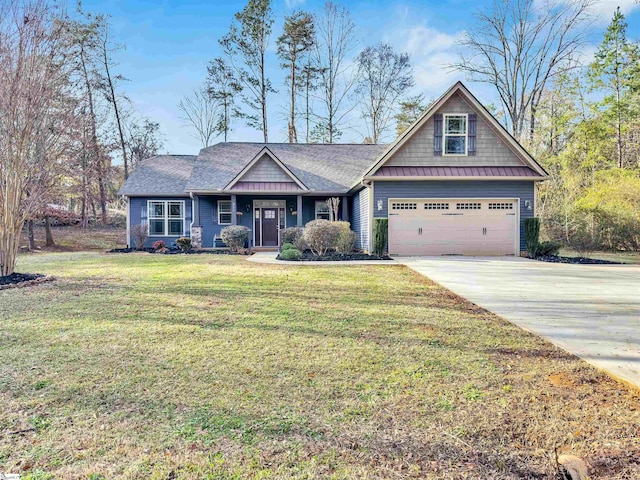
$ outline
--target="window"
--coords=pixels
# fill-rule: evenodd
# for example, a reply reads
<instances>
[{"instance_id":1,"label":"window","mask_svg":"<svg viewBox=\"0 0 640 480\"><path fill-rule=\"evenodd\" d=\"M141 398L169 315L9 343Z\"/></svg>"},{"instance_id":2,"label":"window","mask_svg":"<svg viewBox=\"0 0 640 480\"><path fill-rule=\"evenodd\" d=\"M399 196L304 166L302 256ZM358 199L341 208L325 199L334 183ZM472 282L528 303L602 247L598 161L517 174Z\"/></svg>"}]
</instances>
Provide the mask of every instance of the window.
<instances>
[{"instance_id":1,"label":"window","mask_svg":"<svg viewBox=\"0 0 640 480\"><path fill-rule=\"evenodd\" d=\"M315 219L319 219L330 220L330 211L329 206L326 201L315 201Z\"/></svg>"},{"instance_id":2,"label":"window","mask_svg":"<svg viewBox=\"0 0 640 480\"><path fill-rule=\"evenodd\" d=\"M448 210L449 208L449 203L425 203L424 206L425 210Z\"/></svg>"},{"instance_id":3,"label":"window","mask_svg":"<svg viewBox=\"0 0 640 480\"><path fill-rule=\"evenodd\" d=\"M481 208L481 203L457 203L456 205L456 209L459 210L480 210Z\"/></svg>"},{"instance_id":4,"label":"window","mask_svg":"<svg viewBox=\"0 0 640 480\"><path fill-rule=\"evenodd\" d=\"M219 200L218 203L218 225L230 225L232 222L232 202L227 200Z\"/></svg>"},{"instance_id":5,"label":"window","mask_svg":"<svg viewBox=\"0 0 640 480\"><path fill-rule=\"evenodd\" d=\"M467 155L467 114L444 114L444 133L443 138L444 146L443 150L445 155Z\"/></svg>"},{"instance_id":6,"label":"window","mask_svg":"<svg viewBox=\"0 0 640 480\"><path fill-rule=\"evenodd\" d=\"M416 210L417 208L417 203L410 203L402 202L400 203L392 203L392 210Z\"/></svg>"},{"instance_id":7,"label":"window","mask_svg":"<svg viewBox=\"0 0 640 480\"><path fill-rule=\"evenodd\" d=\"M513 208L513 203L489 203L489 210L512 210Z\"/></svg>"},{"instance_id":8,"label":"window","mask_svg":"<svg viewBox=\"0 0 640 480\"><path fill-rule=\"evenodd\" d=\"M185 213L185 201L149 201L148 206L148 216L149 236L172 236L179 237L184 235Z\"/></svg>"}]
</instances>

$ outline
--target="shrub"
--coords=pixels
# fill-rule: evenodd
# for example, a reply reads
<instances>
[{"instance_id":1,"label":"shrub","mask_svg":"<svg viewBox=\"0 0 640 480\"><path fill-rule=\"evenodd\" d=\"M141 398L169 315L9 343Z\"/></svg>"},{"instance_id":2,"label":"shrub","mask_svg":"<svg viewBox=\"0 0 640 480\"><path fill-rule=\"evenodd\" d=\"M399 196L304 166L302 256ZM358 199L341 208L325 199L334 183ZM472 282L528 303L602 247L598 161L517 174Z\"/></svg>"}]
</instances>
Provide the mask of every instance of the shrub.
<instances>
[{"instance_id":1,"label":"shrub","mask_svg":"<svg viewBox=\"0 0 640 480\"><path fill-rule=\"evenodd\" d=\"M335 249L340 235L340 228L337 223L326 220L313 220L306 224L304 231L304 239L311 250L316 255L325 255L329 249Z\"/></svg>"},{"instance_id":2,"label":"shrub","mask_svg":"<svg viewBox=\"0 0 640 480\"><path fill-rule=\"evenodd\" d=\"M388 219L378 218L374 219L373 232L373 252L375 255L380 257L384 255L385 249L387 248L388 238Z\"/></svg>"},{"instance_id":3,"label":"shrub","mask_svg":"<svg viewBox=\"0 0 640 480\"><path fill-rule=\"evenodd\" d=\"M528 218L524 219L524 225L525 243L528 254L530 258L535 258L537 251L539 243L540 219L536 217L532 218Z\"/></svg>"},{"instance_id":4,"label":"shrub","mask_svg":"<svg viewBox=\"0 0 640 480\"><path fill-rule=\"evenodd\" d=\"M297 261L301 259L302 257L302 252L294 248L290 248L282 251L279 256L280 259L284 260L293 261Z\"/></svg>"},{"instance_id":5,"label":"shrub","mask_svg":"<svg viewBox=\"0 0 640 480\"><path fill-rule=\"evenodd\" d=\"M132 227L132 233L134 240L136 250L142 250L148 237L148 229L147 224L143 223L144 224L137 224Z\"/></svg>"},{"instance_id":6,"label":"shrub","mask_svg":"<svg viewBox=\"0 0 640 480\"><path fill-rule=\"evenodd\" d=\"M536 252L536 256L541 256L558 255L561 244L556 242L550 241L546 241L538 244Z\"/></svg>"},{"instance_id":7,"label":"shrub","mask_svg":"<svg viewBox=\"0 0 640 480\"><path fill-rule=\"evenodd\" d=\"M357 236L351 229L349 222L341 221L339 222L335 222L338 226L340 230L339 236L335 247L337 252L341 254L349 254L353 252Z\"/></svg>"},{"instance_id":8,"label":"shrub","mask_svg":"<svg viewBox=\"0 0 640 480\"><path fill-rule=\"evenodd\" d=\"M293 244L289 243L284 243L282 246L281 251L289 250L290 249L294 249L296 248Z\"/></svg>"},{"instance_id":9,"label":"shrub","mask_svg":"<svg viewBox=\"0 0 640 480\"><path fill-rule=\"evenodd\" d=\"M240 249L244 247L249 238L250 229L244 226L232 225L233 226L228 226L222 229L220 236L224 242L232 251L236 252Z\"/></svg>"},{"instance_id":10,"label":"shrub","mask_svg":"<svg viewBox=\"0 0 640 480\"><path fill-rule=\"evenodd\" d=\"M152 247L155 250L160 250L166 248L166 243L163 241L162 240L158 240L158 241L153 242Z\"/></svg>"},{"instance_id":11,"label":"shrub","mask_svg":"<svg viewBox=\"0 0 640 480\"><path fill-rule=\"evenodd\" d=\"M180 248L182 252L186 252L190 251L192 247L192 243L191 238L185 237L181 237L176 240L176 245Z\"/></svg>"},{"instance_id":12,"label":"shrub","mask_svg":"<svg viewBox=\"0 0 640 480\"><path fill-rule=\"evenodd\" d=\"M577 226L571 233L569 241L569 246L576 251L581 258L587 258L595 251L599 248L602 242L602 235L601 231L597 226L591 225L591 226L586 222L580 222Z\"/></svg>"},{"instance_id":13,"label":"shrub","mask_svg":"<svg viewBox=\"0 0 640 480\"><path fill-rule=\"evenodd\" d=\"M304 239L304 227L290 227L283 230L282 239L285 244L287 243L295 245L293 246L301 251L305 251L309 248Z\"/></svg>"}]
</instances>

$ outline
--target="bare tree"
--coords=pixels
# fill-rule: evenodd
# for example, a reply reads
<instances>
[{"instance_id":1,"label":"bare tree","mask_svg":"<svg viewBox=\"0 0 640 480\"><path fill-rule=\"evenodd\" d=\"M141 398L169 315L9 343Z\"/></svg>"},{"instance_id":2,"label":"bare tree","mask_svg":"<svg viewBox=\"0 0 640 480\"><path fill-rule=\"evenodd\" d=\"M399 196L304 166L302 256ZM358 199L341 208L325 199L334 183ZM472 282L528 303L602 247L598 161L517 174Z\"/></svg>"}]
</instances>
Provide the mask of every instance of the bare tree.
<instances>
[{"instance_id":1,"label":"bare tree","mask_svg":"<svg viewBox=\"0 0 640 480\"><path fill-rule=\"evenodd\" d=\"M214 100L218 102L221 107L216 128L218 134L222 134L224 138L224 142L227 142L231 127L232 118L239 116L236 106L236 97L242 91L242 87L235 78L233 71L226 61L222 58L218 57L212 60L208 66L207 87L209 96Z\"/></svg>"},{"instance_id":2,"label":"bare tree","mask_svg":"<svg viewBox=\"0 0 640 480\"><path fill-rule=\"evenodd\" d=\"M312 110L311 97L311 93L315 91L318 87L319 70L312 62L311 56L308 56L305 64L302 69L301 74L302 91L304 96L304 112L303 116L305 123L305 142L310 143L310 126Z\"/></svg>"},{"instance_id":3,"label":"bare tree","mask_svg":"<svg viewBox=\"0 0 640 480\"><path fill-rule=\"evenodd\" d=\"M70 95L69 78L61 25L57 20L53 7L44 0L0 0L0 95L0 275L5 276L14 272L20 236L25 220L35 217L42 209L51 181L51 176L67 145L66 138L73 109L73 102Z\"/></svg>"},{"instance_id":4,"label":"bare tree","mask_svg":"<svg viewBox=\"0 0 640 480\"><path fill-rule=\"evenodd\" d=\"M378 143L389 124L398 107L398 100L404 95L406 90L412 87L415 83L408 53L396 53L392 46L381 42L374 46L365 48L358 56L356 61L358 66L359 80L356 90L362 101L362 115L368 124L368 129L374 143Z\"/></svg>"},{"instance_id":5,"label":"bare tree","mask_svg":"<svg viewBox=\"0 0 640 480\"><path fill-rule=\"evenodd\" d=\"M464 49L459 55L459 61L451 67L468 74L471 80L489 83L495 86L508 116L508 126L515 137L522 140L528 123L528 140L533 141L537 109L547 82L575 67L577 55L587 39L588 11L594 0L494 0L491 10L479 11L475 16L475 26L466 32L459 45Z\"/></svg>"},{"instance_id":6,"label":"bare tree","mask_svg":"<svg viewBox=\"0 0 640 480\"><path fill-rule=\"evenodd\" d=\"M229 31L220 41L230 65L235 72L238 83L243 87L242 99L246 106L255 113L251 114L242 112L247 124L263 132L264 142L268 142L267 101L268 94L276 92L266 74L266 56L273 23L273 19L270 0L248 0L247 4L242 11L235 14L235 21L230 27Z\"/></svg>"},{"instance_id":7,"label":"bare tree","mask_svg":"<svg viewBox=\"0 0 640 480\"><path fill-rule=\"evenodd\" d=\"M348 61L348 57L354 46L354 34L355 26L347 9L339 6L331 1L327 1L321 14L315 16L314 21L316 32L316 43L313 55L315 66L319 74L320 91L319 100L323 107L323 112L315 114L319 120L315 130L316 138L332 144L340 135L340 126L347 115L355 108L355 104L347 105L349 95L356 81L354 70Z\"/></svg>"},{"instance_id":8,"label":"bare tree","mask_svg":"<svg viewBox=\"0 0 640 480\"><path fill-rule=\"evenodd\" d=\"M304 74L300 64L306 54L312 47L314 43L315 34L312 15L306 12L298 11L285 18L283 33L277 40L278 50L278 54L282 61L281 66L289 70L287 78L290 88L288 134L289 143L298 143L296 125L296 101L297 93L304 85L300 77Z\"/></svg>"},{"instance_id":9,"label":"bare tree","mask_svg":"<svg viewBox=\"0 0 640 480\"><path fill-rule=\"evenodd\" d=\"M127 122L127 149L131 167L133 169L143 160L159 154L162 148L164 143L159 131L160 127L159 123L147 119L139 120L134 119Z\"/></svg>"},{"instance_id":10,"label":"bare tree","mask_svg":"<svg viewBox=\"0 0 640 480\"><path fill-rule=\"evenodd\" d=\"M194 137L200 141L203 147L211 146L212 141L218 134L218 117L220 109L219 103L209 95L206 89L202 88L196 88L191 94L186 96L179 102L178 107L185 116L184 119L195 132Z\"/></svg>"}]
</instances>

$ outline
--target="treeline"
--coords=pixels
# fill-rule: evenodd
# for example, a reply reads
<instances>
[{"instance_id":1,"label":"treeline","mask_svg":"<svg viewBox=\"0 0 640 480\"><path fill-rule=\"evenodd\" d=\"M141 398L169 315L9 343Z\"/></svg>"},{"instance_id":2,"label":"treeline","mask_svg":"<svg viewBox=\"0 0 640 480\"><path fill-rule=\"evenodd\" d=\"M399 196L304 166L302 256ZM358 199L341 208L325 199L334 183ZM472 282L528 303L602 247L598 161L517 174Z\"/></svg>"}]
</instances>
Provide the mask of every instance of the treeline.
<instances>
[{"instance_id":1,"label":"treeline","mask_svg":"<svg viewBox=\"0 0 640 480\"><path fill-rule=\"evenodd\" d=\"M274 17L270 0L249 0L245 7L233 17L228 33L218 40L223 54L209 61L207 77L203 84L179 103L179 107L203 146L211 145L215 141L227 141L236 122L241 122L262 132L264 141L273 140L273 126L269 124L269 113L276 105L286 112L286 135L289 142L335 143L342 139L345 131L364 126L365 131L360 132L363 142L376 143L394 138L393 128L406 128L425 108L423 96L407 97L408 92L415 84L409 54L395 51L391 45L381 42L357 52L356 27L348 10L328 0L318 13L298 10L286 16L281 32L273 32ZM276 87L268 74L269 67L278 63L285 73L285 84ZM272 43L275 35L275 53Z\"/></svg>"},{"instance_id":2,"label":"treeline","mask_svg":"<svg viewBox=\"0 0 640 480\"><path fill-rule=\"evenodd\" d=\"M8 275L13 271L22 229L25 223L48 216L48 204L59 204L70 207L78 213L81 225L87 226L92 219L105 225L109 220L109 206L116 206L118 187L138 161L156 153L161 147L157 124L138 115L131 106L122 87L124 79L117 73L112 54L122 47L112 41L107 17L79 12L70 15L60 3L43 0L0 0L0 275ZM122 166L112 166L112 158L120 158Z\"/></svg>"}]
</instances>

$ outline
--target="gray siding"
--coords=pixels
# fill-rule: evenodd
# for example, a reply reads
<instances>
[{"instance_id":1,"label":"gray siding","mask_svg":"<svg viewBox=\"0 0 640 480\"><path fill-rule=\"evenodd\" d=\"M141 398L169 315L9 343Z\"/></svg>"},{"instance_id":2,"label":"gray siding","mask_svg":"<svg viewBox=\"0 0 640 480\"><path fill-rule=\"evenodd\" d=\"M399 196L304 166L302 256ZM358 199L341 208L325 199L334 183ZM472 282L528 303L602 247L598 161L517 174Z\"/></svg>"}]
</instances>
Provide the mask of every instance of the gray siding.
<instances>
[{"instance_id":1,"label":"gray siding","mask_svg":"<svg viewBox=\"0 0 640 480\"><path fill-rule=\"evenodd\" d=\"M374 206L378 200L382 200L383 210L374 209L373 217L386 218L388 214L388 198L520 198L520 242L521 250L525 250L524 229L524 218L530 218L534 216L534 195L535 183L524 181L376 181L374 187ZM533 209L529 210L524 205L527 200L531 203Z\"/></svg>"},{"instance_id":2,"label":"gray siding","mask_svg":"<svg viewBox=\"0 0 640 480\"><path fill-rule=\"evenodd\" d=\"M190 198L186 198L174 197L170 198L140 197L130 197L130 226L138 225L143 223L147 223L147 213L148 215L147 205L149 200L176 200L185 202L185 236L190 236L190 226L192 219L192 202ZM178 237L161 237L156 236L149 237L145 243L145 247L151 247L155 241L162 240L169 246L173 245ZM130 232L129 245L133 247L135 244L133 237L133 228L130 228Z\"/></svg>"},{"instance_id":3,"label":"gray siding","mask_svg":"<svg viewBox=\"0 0 640 480\"><path fill-rule=\"evenodd\" d=\"M418 131L386 162L384 166L520 166L525 165L514 152L478 114L477 121L476 143L477 152L476 156L434 156L433 149L434 125L433 118L429 119L423 127ZM464 100L457 92L443 106L437 113L474 113L475 109Z\"/></svg>"},{"instance_id":4,"label":"gray siding","mask_svg":"<svg viewBox=\"0 0 640 480\"><path fill-rule=\"evenodd\" d=\"M356 248L368 251L369 249L369 198L370 190L366 188L356 193L353 198L352 211L352 219L351 223L352 229L357 235L356 244Z\"/></svg>"},{"instance_id":5,"label":"gray siding","mask_svg":"<svg viewBox=\"0 0 640 480\"><path fill-rule=\"evenodd\" d=\"M278 165L268 156L264 155L259 161L254 164L246 174L241 177L241 181L266 182L291 182L291 177Z\"/></svg>"}]
</instances>

